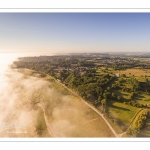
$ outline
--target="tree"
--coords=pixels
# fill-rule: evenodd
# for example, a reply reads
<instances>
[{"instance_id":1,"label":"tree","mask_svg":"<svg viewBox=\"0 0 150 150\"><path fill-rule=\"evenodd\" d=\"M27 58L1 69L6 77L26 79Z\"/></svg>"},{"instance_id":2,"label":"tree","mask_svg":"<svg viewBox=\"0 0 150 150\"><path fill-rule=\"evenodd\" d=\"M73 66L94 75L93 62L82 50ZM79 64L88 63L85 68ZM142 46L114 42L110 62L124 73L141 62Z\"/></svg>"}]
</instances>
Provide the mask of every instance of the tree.
<instances>
[{"instance_id":1,"label":"tree","mask_svg":"<svg viewBox=\"0 0 150 150\"><path fill-rule=\"evenodd\" d=\"M115 93L112 93L112 98L115 98L116 97Z\"/></svg>"},{"instance_id":2,"label":"tree","mask_svg":"<svg viewBox=\"0 0 150 150\"><path fill-rule=\"evenodd\" d=\"M129 96L129 99L133 99L133 98L135 94L133 91Z\"/></svg>"},{"instance_id":3,"label":"tree","mask_svg":"<svg viewBox=\"0 0 150 150\"><path fill-rule=\"evenodd\" d=\"M108 94L109 93L105 92L104 91L103 96L106 100L108 98Z\"/></svg>"},{"instance_id":4,"label":"tree","mask_svg":"<svg viewBox=\"0 0 150 150\"><path fill-rule=\"evenodd\" d=\"M120 76L125 77L126 77L126 74L123 74Z\"/></svg>"},{"instance_id":5,"label":"tree","mask_svg":"<svg viewBox=\"0 0 150 150\"><path fill-rule=\"evenodd\" d=\"M98 103L102 102L101 101L101 96L99 96L98 99Z\"/></svg>"},{"instance_id":6,"label":"tree","mask_svg":"<svg viewBox=\"0 0 150 150\"><path fill-rule=\"evenodd\" d=\"M107 87L108 92L110 89L110 87Z\"/></svg>"},{"instance_id":7,"label":"tree","mask_svg":"<svg viewBox=\"0 0 150 150\"><path fill-rule=\"evenodd\" d=\"M121 101L119 100L121 100L121 96L117 96L117 100Z\"/></svg>"},{"instance_id":8,"label":"tree","mask_svg":"<svg viewBox=\"0 0 150 150\"><path fill-rule=\"evenodd\" d=\"M112 88L115 89L116 88L116 84L112 84Z\"/></svg>"},{"instance_id":9,"label":"tree","mask_svg":"<svg viewBox=\"0 0 150 150\"><path fill-rule=\"evenodd\" d=\"M102 112L105 112L106 104L106 99L104 99L101 101L102 107Z\"/></svg>"}]
</instances>

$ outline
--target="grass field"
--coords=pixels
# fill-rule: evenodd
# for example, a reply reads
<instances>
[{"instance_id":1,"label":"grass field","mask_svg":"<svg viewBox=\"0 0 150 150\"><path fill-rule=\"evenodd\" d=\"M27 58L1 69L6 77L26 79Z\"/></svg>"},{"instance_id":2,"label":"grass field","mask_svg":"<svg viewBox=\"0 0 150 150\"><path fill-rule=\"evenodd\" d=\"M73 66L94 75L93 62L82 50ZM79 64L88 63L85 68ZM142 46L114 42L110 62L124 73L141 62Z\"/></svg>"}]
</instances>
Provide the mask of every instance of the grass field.
<instances>
[{"instance_id":1,"label":"grass field","mask_svg":"<svg viewBox=\"0 0 150 150\"><path fill-rule=\"evenodd\" d=\"M105 138L109 137L113 137L111 130L109 130L101 118L96 118L92 120L88 122L88 121L84 123L79 125L74 128L75 132L72 135L72 133L70 134L69 128L68 131L65 133L69 136L67 137L107 137ZM89 129L89 131L86 130Z\"/></svg>"},{"instance_id":2,"label":"grass field","mask_svg":"<svg viewBox=\"0 0 150 150\"><path fill-rule=\"evenodd\" d=\"M111 75L115 74L115 73L114 69L110 68L106 69L105 67L102 67L96 70L96 74L97 76L100 75L110 74Z\"/></svg>"},{"instance_id":3,"label":"grass field","mask_svg":"<svg viewBox=\"0 0 150 150\"><path fill-rule=\"evenodd\" d=\"M143 62L150 62L150 58L134 58L134 60L139 60Z\"/></svg>"},{"instance_id":4,"label":"grass field","mask_svg":"<svg viewBox=\"0 0 150 150\"><path fill-rule=\"evenodd\" d=\"M108 111L110 116L116 120L119 121L117 122L121 124L119 125L122 125L123 128L125 128L129 126L131 120L139 109L139 108L134 107L129 105L125 105L124 103L116 102L111 101L111 104L109 106L109 111Z\"/></svg>"},{"instance_id":5,"label":"grass field","mask_svg":"<svg viewBox=\"0 0 150 150\"><path fill-rule=\"evenodd\" d=\"M46 77L34 77L40 79L47 80L48 84L52 85L53 88L47 89L45 94L48 94L45 96L44 94L44 99L41 103L45 111L48 120L50 125L51 125L53 130L57 136L58 137L114 137L113 133L111 131L105 122L97 113L75 96L66 89L58 82L54 80L53 79L53 78L49 76L44 76ZM31 75L35 76L34 75L33 71L28 69L22 69L18 71L30 76Z\"/></svg>"},{"instance_id":6,"label":"grass field","mask_svg":"<svg viewBox=\"0 0 150 150\"><path fill-rule=\"evenodd\" d=\"M137 76L146 76L144 75L149 76L150 76L150 69L127 69L125 70L119 71L120 74L126 74L128 76L134 76L132 75Z\"/></svg>"}]
</instances>

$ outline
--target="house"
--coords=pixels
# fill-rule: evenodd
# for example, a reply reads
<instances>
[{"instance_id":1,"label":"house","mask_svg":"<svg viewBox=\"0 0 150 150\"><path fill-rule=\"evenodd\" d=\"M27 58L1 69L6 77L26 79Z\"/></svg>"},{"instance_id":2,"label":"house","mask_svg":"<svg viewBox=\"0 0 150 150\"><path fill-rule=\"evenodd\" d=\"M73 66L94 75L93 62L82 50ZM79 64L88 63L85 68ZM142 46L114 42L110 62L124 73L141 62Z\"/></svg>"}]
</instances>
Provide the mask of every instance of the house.
<instances>
[{"instance_id":1,"label":"house","mask_svg":"<svg viewBox=\"0 0 150 150\"><path fill-rule=\"evenodd\" d=\"M119 77L121 75L118 73L116 73L116 77Z\"/></svg>"},{"instance_id":2,"label":"house","mask_svg":"<svg viewBox=\"0 0 150 150\"><path fill-rule=\"evenodd\" d=\"M61 80L59 79L56 80L59 82L61 82Z\"/></svg>"}]
</instances>

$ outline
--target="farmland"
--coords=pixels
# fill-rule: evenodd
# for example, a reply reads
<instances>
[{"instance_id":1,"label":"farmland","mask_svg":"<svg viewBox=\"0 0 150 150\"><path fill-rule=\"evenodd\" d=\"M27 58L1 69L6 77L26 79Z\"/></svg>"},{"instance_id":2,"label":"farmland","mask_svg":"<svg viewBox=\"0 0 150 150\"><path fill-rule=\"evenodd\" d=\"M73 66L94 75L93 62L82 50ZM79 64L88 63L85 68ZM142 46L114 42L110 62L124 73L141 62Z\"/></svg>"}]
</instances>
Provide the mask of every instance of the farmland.
<instances>
[{"instance_id":1,"label":"farmland","mask_svg":"<svg viewBox=\"0 0 150 150\"><path fill-rule=\"evenodd\" d=\"M146 77L144 76L150 76L150 70L148 69L125 69L127 70L119 71L120 74L126 74L128 76L134 76L132 75L137 76L139 77L140 76Z\"/></svg>"},{"instance_id":2,"label":"farmland","mask_svg":"<svg viewBox=\"0 0 150 150\"><path fill-rule=\"evenodd\" d=\"M135 136L144 136L140 131L144 131L148 137L148 127L149 122L148 115L150 107L150 69L149 67L150 63L149 58L144 58L143 54L142 56L137 58L136 54L132 55L112 54L107 55L105 54L75 54L73 55L62 55L50 56L32 57L28 57L20 58L19 61L14 62L14 66L20 70L24 69L24 68L32 70L31 73L32 76L36 76L48 81L55 90L56 88L58 92L64 95L72 95L67 89L70 89L103 114L107 120L116 131L118 134L127 133L122 136L130 137ZM146 111L148 112L145 121L144 119L142 125L140 129L133 132L128 132L130 126L134 119L141 120L135 117L140 110ZM95 120L95 128L99 129L98 126L99 122ZM80 126L88 126L89 129L90 124L84 124L84 123ZM93 131L92 135L99 136ZM74 136L79 136L77 131ZM133 126L137 126L136 122ZM56 84L56 80L59 84ZM77 96L74 96L78 99Z\"/></svg>"}]
</instances>

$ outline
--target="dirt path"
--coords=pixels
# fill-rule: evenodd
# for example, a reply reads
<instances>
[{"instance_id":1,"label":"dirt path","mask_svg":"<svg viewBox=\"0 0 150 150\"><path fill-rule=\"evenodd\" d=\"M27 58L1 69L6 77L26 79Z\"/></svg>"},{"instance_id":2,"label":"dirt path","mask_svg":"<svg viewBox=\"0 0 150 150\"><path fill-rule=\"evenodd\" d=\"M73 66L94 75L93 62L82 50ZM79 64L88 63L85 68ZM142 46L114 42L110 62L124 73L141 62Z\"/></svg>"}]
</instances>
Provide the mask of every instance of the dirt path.
<instances>
[{"instance_id":1,"label":"dirt path","mask_svg":"<svg viewBox=\"0 0 150 150\"><path fill-rule=\"evenodd\" d=\"M96 120L100 118L98 117L93 119L92 119L88 121L87 121L84 123L82 124L86 124Z\"/></svg>"},{"instance_id":2,"label":"dirt path","mask_svg":"<svg viewBox=\"0 0 150 150\"><path fill-rule=\"evenodd\" d=\"M42 109L44 116L45 121L47 128L49 134L53 137L57 137L57 136L51 125L49 123L47 117L45 113L45 111L42 105L40 103L36 105L38 106Z\"/></svg>"},{"instance_id":3,"label":"dirt path","mask_svg":"<svg viewBox=\"0 0 150 150\"><path fill-rule=\"evenodd\" d=\"M103 114L94 107L88 103L79 96L72 90L67 87L58 81L54 78L52 77L55 81L61 85L69 91L74 95L79 98L82 102L88 106L98 114L101 116L108 126L113 133L115 137L120 137L120 135L116 133L116 132L105 118Z\"/></svg>"},{"instance_id":4,"label":"dirt path","mask_svg":"<svg viewBox=\"0 0 150 150\"><path fill-rule=\"evenodd\" d=\"M43 107L40 103L42 101L37 101L39 102L34 103L32 107L30 108L29 112L36 106L40 107L42 109L44 116L44 118L46 125L49 135L51 135L53 137L57 137L57 136L51 125L49 123L47 117L45 113L45 111ZM25 94L22 94L26 97L28 104L30 102L28 98Z\"/></svg>"}]
</instances>

